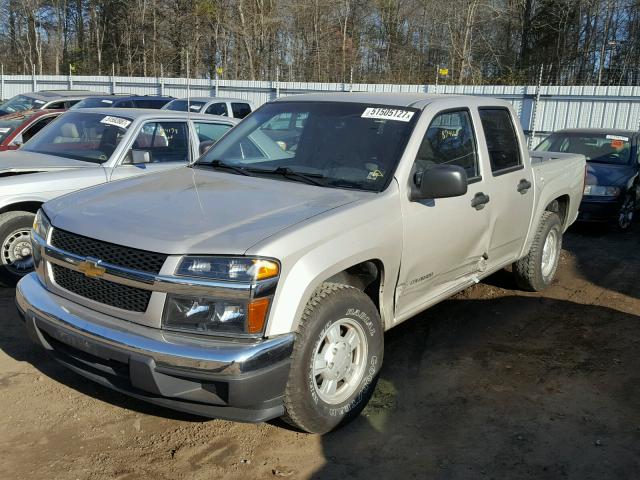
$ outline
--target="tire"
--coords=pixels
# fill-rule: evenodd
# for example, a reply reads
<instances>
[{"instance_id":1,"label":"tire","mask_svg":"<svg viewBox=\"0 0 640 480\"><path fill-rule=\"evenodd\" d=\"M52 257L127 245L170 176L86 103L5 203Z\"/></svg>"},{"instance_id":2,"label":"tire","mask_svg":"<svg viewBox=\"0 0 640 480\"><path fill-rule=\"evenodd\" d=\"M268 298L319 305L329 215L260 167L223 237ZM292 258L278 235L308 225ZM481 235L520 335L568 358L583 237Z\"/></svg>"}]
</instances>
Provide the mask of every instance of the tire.
<instances>
[{"instance_id":1,"label":"tire","mask_svg":"<svg viewBox=\"0 0 640 480\"><path fill-rule=\"evenodd\" d=\"M32 251L30 233L33 224L34 214L29 212L22 211L6 212L0 215L0 281L6 285L11 286L15 285L21 278L33 270L33 260L31 254Z\"/></svg>"},{"instance_id":2,"label":"tire","mask_svg":"<svg viewBox=\"0 0 640 480\"><path fill-rule=\"evenodd\" d=\"M616 220L616 229L621 232L625 232L629 230L632 224L634 218L636 201L633 194L631 192L627 192L624 196L623 200L620 206Z\"/></svg>"},{"instance_id":3,"label":"tire","mask_svg":"<svg viewBox=\"0 0 640 480\"><path fill-rule=\"evenodd\" d=\"M367 404L375 388L383 358L384 344L384 334L378 310L369 297L362 291L350 286L334 283L324 283L314 293L305 308L298 328L291 358L291 366L284 397L285 413L284 420L298 429L311 433L326 433L350 421L358 415ZM347 339L351 339L351 347L347 346Z\"/></svg>"},{"instance_id":4,"label":"tire","mask_svg":"<svg viewBox=\"0 0 640 480\"><path fill-rule=\"evenodd\" d=\"M541 291L550 286L556 273L562 245L562 223L556 212L545 211L543 214L528 254L513 264L513 271L517 285L521 288L528 291Z\"/></svg>"}]
</instances>

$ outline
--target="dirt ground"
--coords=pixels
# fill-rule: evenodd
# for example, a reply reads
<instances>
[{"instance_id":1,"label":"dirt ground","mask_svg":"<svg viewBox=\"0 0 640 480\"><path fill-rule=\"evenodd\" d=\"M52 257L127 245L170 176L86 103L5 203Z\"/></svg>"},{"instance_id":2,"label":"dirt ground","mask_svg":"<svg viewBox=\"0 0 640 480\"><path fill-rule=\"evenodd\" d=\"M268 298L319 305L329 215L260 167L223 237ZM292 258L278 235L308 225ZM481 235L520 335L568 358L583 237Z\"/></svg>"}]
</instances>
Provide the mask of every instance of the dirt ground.
<instances>
[{"instance_id":1,"label":"dirt ground","mask_svg":"<svg viewBox=\"0 0 640 480\"><path fill-rule=\"evenodd\" d=\"M323 437L298 433L277 422L254 425L202 419L151 406L99 387L64 369L30 343L14 309L12 289L0 289L0 479L223 479L318 478L557 479L640 479L640 225L625 235L594 228L574 228L567 234L557 281L544 295L519 292L504 271L387 333L384 365L376 395L364 414L347 427Z\"/></svg>"}]
</instances>

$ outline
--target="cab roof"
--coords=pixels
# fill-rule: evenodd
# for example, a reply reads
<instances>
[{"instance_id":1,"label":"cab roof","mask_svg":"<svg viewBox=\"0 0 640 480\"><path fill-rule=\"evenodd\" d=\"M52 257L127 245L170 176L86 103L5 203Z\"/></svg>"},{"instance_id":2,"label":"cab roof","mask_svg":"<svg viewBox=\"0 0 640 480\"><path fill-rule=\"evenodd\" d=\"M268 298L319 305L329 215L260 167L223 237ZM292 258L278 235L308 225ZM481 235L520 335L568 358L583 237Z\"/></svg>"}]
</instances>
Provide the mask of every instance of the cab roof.
<instances>
[{"instance_id":1,"label":"cab roof","mask_svg":"<svg viewBox=\"0 0 640 480\"><path fill-rule=\"evenodd\" d=\"M94 108L86 108L74 110L69 110L67 114L80 114L95 113L102 114L106 116L118 116L135 120L139 119L174 118L177 120L185 120L188 118L192 120L206 120L210 121L215 120L223 121L234 124L239 122L239 120L231 117L206 114L202 114L183 111L177 111L157 109L125 108L99 107Z\"/></svg>"},{"instance_id":2,"label":"cab roof","mask_svg":"<svg viewBox=\"0 0 640 480\"><path fill-rule=\"evenodd\" d=\"M443 107L446 108L446 103L465 104L469 106L481 106L485 105L506 106L511 106L509 102L497 98L466 95L434 94L412 93L393 93L389 92L379 93L357 92L333 92L331 93L319 93L295 95L278 98L275 102L346 102L399 107L424 109L427 105L438 102L443 103Z\"/></svg>"}]
</instances>

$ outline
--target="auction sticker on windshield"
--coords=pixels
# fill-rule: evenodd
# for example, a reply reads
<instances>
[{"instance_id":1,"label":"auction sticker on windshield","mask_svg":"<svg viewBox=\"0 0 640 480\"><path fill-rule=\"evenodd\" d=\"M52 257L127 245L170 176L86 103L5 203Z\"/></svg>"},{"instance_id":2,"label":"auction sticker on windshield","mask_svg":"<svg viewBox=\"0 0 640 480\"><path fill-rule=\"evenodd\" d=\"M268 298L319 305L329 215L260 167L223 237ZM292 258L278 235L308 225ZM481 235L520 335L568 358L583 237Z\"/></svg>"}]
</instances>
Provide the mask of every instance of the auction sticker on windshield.
<instances>
[{"instance_id":1,"label":"auction sticker on windshield","mask_svg":"<svg viewBox=\"0 0 640 480\"><path fill-rule=\"evenodd\" d=\"M606 135L606 139L611 140L620 140L626 142L630 141L629 140L629 138L624 136L612 135Z\"/></svg>"},{"instance_id":2,"label":"auction sticker on windshield","mask_svg":"<svg viewBox=\"0 0 640 480\"><path fill-rule=\"evenodd\" d=\"M102 123L119 127L125 129L131 124L131 121L127 119L113 116L107 116L100 120L101 124Z\"/></svg>"},{"instance_id":3,"label":"auction sticker on windshield","mask_svg":"<svg viewBox=\"0 0 640 480\"><path fill-rule=\"evenodd\" d=\"M367 107L361 116L363 118L368 118L400 121L405 122L409 122L412 118L415 112L408 110L374 107Z\"/></svg>"}]
</instances>

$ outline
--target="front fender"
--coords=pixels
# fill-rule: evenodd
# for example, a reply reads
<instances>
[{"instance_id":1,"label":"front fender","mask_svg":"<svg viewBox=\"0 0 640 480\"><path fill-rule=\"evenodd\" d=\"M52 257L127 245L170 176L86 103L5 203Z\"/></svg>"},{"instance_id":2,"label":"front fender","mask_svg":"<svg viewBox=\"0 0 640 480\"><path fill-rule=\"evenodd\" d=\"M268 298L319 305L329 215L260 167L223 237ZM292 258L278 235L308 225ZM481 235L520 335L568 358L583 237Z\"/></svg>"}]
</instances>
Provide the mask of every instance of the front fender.
<instances>
[{"instance_id":1,"label":"front fender","mask_svg":"<svg viewBox=\"0 0 640 480\"><path fill-rule=\"evenodd\" d=\"M269 316L266 332L267 337L295 331L306 304L316 289L330 277L356 264L371 260L378 260L383 266L380 298L381 316L387 329L393 324L394 293L402 252L402 222L397 191L396 194L339 208L337 212L327 213L298 225L262 246L250 249L249 254L262 255L281 259L282 271Z\"/></svg>"}]
</instances>

